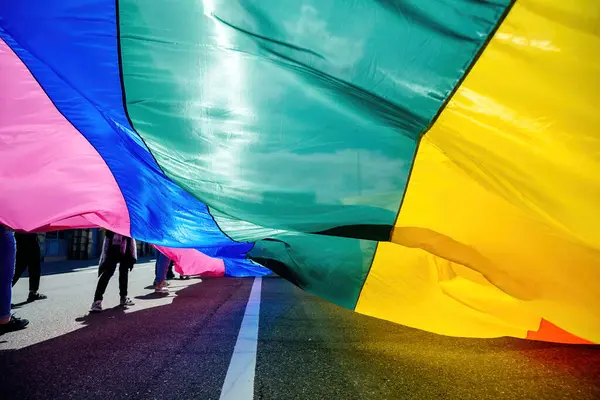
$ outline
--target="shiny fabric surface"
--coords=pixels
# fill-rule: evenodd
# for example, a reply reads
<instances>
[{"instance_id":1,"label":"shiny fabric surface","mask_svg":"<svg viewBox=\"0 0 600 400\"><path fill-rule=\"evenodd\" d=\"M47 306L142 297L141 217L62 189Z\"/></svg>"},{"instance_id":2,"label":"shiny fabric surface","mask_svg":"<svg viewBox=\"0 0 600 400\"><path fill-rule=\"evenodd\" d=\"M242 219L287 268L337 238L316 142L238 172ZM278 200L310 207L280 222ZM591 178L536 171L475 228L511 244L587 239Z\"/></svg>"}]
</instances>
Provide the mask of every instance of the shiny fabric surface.
<instances>
[{"instance_id":1,"label":"shiny fabric surface","mask_svg":"<svg viewBox=\"0 0 600 400\"><path fill-rule=\"evenodd\" d=\"M452 5L427 1L392 2L356 1L236 1L222 0L151 2L140 0L120 0L119 5L121 50L128 111L134 126L168 176L219 213L266 228L315 233L342 226L365 225L393 225L404 191L417 140L462 76L507 4L498 0L481 6L469 1L457 1Z\"/></svg>"},{"instance_id":2,"label":"shiny fabric surface","mask_svg":"<svg viewBox=\"0 0 600 400\"><path fill-rule=\"evenodd\" d=\"M506 335L564 342L600 342L600 234L598 230L600 198L600 116L596 107L600 84L600 8L596 1L524 0L516 3L480 58L438 119L421 142L406 197L392 236L393 243L380 246L357 307L358 311L436 332L464 336L497 336Z\"/></svg>"},{"instance_id":3,"label":"shiny fabric surface","mask_svg":"<svg viewBox=\"0 0 600 400\"><path fill-rule=\"evenodd\" d=\"M122 218L131 221L130 227L95 221L87 226L103 226L144 241L175 247L196 248L211 256L223 255L244 261L246 251L251 248L251 244L233 242L222 233L204 205L165 176L142 140L129 124L123 105L123 94L121 89L119 43L117 39L117 9L114 1L96 0L70 0L55 2L29 0L0 3L0 38L7 42L42 87L58 111L93 147L103 160L116 181L126 203L129 216L122 213ZM86 188L86 183L69 184L57 182L56 186L66 198L74 193L94 193L95 185ZM30 230L50 229L46 220L40 219L38 224L18 224L14 227ZM24 196L23 188L18 189L12 185L6 185L12 190L4 192L15 200ZM119 211L120 204L104 200L97 208ZM22 184L34 188L39 186L35 181L22 178ZM32 205L25 205L18 213L31 213ZM65 204L64 212L82 213ZM80 220L71 220L73 227L84 227ZM56 164L49 164L44 173L52 169L60 169ZM71 162L74 171L79 162ZM2 175L9 174L3 165ZM17 211L11 209L10 219ZM12 79L3 73L2 79ZM16 130L12 130L11 134L22 134ZM54 129L49 122L47 129Z\"/></svg>"},{"instance_id":4,"label":"shiny fabric surface","mask_svg":"<svg viewBox=\"0 0 600 400\"><path fill-rule=\"evenodd\" d=\"M221 0L156 2L121 0L119 6L121 50L127 110L135 128L167 175L207 205L222 230L235 240L258 242L250 256L276 269L306 290L351 309L355 304L373 257L377 240L388 240L402 199L418 140L467 69L505 9L507 1L494 1L483 5L463 0L450 4L425 1L393 2L355 1L233 1ZM349 239L309 235L316 233L353 238Z\"/></svg>"},{"instance_id":5,"label":"shiny fabric surface","mask_svg":"<svg viewBox=\"0 0 600 400\"><path fill-rule=\"evenodd\" d=\"M39 84L9 46L0 38L0 72L11 79L3 79L0 97L0 223L26 230L43 229L58 229L62 227L85 227L89 225L111 226L125 233L129 232L130 222L124 198L114 178L106 166L105 162L90 144L58 111Z\"/></svg>"}]
</instances>

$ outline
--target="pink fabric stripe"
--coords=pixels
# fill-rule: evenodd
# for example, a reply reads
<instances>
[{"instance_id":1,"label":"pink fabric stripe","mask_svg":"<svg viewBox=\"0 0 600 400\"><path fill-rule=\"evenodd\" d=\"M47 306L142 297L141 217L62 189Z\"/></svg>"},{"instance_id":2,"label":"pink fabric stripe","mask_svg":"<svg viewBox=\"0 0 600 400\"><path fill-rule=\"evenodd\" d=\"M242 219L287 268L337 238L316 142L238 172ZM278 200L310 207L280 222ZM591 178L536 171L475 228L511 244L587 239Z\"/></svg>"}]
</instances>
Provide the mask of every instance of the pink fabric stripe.
<instances>
[{"instance_id":1,"label":"pink fabric stripe","mask_svg":"<svg viewBox=\"0 0 600 400\"><path fill-rule=\"evenodd\" d=\"M0 40L0 222L11 227L28 231L37 231L63 228L104 227L125 235L130 235L130 222L126 203L114 178L104 161L91 145L59 112L25 66L5 42Z\"/></svg>"},{"instance_id":2,"label":"pink fabric stripe","mask_svg":"<svg viewBox=\"0 0 600 400\"><path fill-rule=\"evenodd\" d=\"M159 246L154 246L160 251L172 260L174 261L174 267L175 271L181 274L186 275L217 276L224 276L225 272L225 269L223 260L210 257L194 249L178 248L170 248Z\"/></svg>"}]
</instances>

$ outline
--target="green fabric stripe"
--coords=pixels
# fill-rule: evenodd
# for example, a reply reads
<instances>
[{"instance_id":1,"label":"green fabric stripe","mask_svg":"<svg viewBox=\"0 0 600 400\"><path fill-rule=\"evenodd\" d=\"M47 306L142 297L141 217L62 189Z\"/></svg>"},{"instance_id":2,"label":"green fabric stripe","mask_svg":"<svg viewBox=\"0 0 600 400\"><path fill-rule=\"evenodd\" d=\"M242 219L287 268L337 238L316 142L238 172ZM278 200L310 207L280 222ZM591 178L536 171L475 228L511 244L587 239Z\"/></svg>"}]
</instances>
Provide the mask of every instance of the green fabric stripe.
<instances>
[{"instance_id":1,"label":"green fabric stripe","mask_svg":"<svg viewBox=\"0 0 600 400\"><path fill-rule=\"evenodd\" d=\"M364 240L277 230L267 228L236 220L213 210L213 216L220 227L230 235L240 241L253 241L258 238L266 240L258 240L249 254L250 258L260 263L309 292L341 306L353 309L358 299L359 293L373 259L377 242Z\"/></svg>"},{"instance_id":2,"label":"green fabric stripe","mask_svg":"<svg viewBox=\"0 0 600 400\"><path fill-rule=\"evenodd\" d=\"M417 140L439 110L502 13L509 0L474 1L470 0L353 1L337 0L263 0L259 1L205 0L154 1L120 0L120 35L127 108L134 125L167 175L210 207L214 214L220 213L233 220L249 221L262 229L292 232L318 232L357 225L392 226L402 199ZM338 270L354 285L363 268ZM243 232L239 236L255 240L269 236ZM306 280L316 279L302 265L299 270ZM318 252L299 242L293 245L307 252ZM235 232L222 229L236 240ZM362 254L353 265L362 265ZM286 252L275 258L288 259ZM308 253L299 259L313 259ZM312 239L305 243L319 244Z\"/></svg>"},{"instance_id":3,"label":"green fabric stripe","mask_svg":"<svg viewBox=\"0 0 600 400\"><path fill-rule=\"evenodd\" d=\"M359 293L374 255L377 242L345 238L331 237L297 233L276 235L273 240L263 240L258 242L250 253L250 257L270 268L281 276L293 282L306 291L345 308L354 309L358 299ZM269 260L276 260L280 262L284 270L270 263Z\"/></svg>"}]
</instances>

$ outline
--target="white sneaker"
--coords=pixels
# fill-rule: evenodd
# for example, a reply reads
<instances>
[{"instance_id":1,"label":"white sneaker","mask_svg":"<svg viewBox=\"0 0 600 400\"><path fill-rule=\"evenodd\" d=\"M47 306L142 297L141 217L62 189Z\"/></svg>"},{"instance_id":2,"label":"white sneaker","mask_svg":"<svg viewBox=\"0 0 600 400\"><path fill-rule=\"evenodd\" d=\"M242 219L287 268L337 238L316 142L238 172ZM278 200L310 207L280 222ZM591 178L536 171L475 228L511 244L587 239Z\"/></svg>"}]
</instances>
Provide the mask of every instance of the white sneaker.
<instances>
[{"instance_id":1,"label":"white sneaker","mask_svg":"<svg viewBox=\"0 0 600 400\"><path fill-rule=\"evenodd\" d=\"M90 312L100 312L103 310L102 305L102 301L100 300L98 300L93 302L91 307Z\"/></svg>"},{"instance_id":2,"label":"white sneaker","mask_svg":"<svg viewBox=\"0 0 600 400\"><path fill-rule=\"evenodd\" d=\"M120 301L120 305L123 306L132 306L136 304L128 297L121 297Z\"/></svg>"}]
</instances>

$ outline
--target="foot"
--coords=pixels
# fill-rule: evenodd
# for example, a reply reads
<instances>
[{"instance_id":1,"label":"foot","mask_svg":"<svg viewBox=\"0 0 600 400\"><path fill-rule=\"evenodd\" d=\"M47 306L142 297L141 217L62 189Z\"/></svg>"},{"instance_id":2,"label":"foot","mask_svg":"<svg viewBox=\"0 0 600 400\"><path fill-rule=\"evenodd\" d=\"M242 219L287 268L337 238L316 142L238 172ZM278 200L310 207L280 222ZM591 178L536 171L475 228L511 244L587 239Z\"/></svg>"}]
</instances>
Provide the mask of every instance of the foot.
<instances>
[{"instance_id":1,"label":"foot","mask_svg":"<svg viewBox=\"0 0 600 400\"><path fill-rule=\"evenodd\" d=\"M102 300L96 300L98 301L94 301L91 307L90 312L100 312L103 310L102 305Z\"/></svg>"},{"instance_id":2,"label":"foot","mask_svg":"<svg viewBox=\"0 0 600 400\"><path fill-rule=\"evenodd\" d=\"M175 274L173 273L167 273L166 280L171 280L175 279Z\"/></svg>"},{"instance_id":3,"label":"foot","mask_svg":"<svg viewBox=\"0 0 600 400\"><path fill-rule=\"evenodd\" d=\"M47 299L47 296L43 294L41 294L37 292L29 292L29 296L28 297L27 302L34 302L32 301Z\"/></svg>"},{"instance_id":4,"label":"foot","mask_svg":"<svg viewBox=\"0 0 600 400\"><path fill-rule=\"evenodd\" d=\"M154 285L155 289L155 293L169 293L168 286L168 282L167 284L166 280Z\"/></svg>"},{"instance_id":5,"label":"foot","mask_svg":"<svg viewBox=\"0 0 600 400\"><path fill-rule=\"evenodd\" d=\"M13 313L13 315L11 315L10 320L6 323L0 324L0 334L2 334L23 329L29 324L29 320L16 317Z\"/></svg>"},{"instance_id":6,"label":"foot","mask_svg":"<svg viewBox=\"0 0 600 400\"><path fill-rule=\"evenodd\" d=\"M121 297L120 301L120 305L123 306L132 306L136 304L128 297Z\"/></svg>"}]
</instances>

